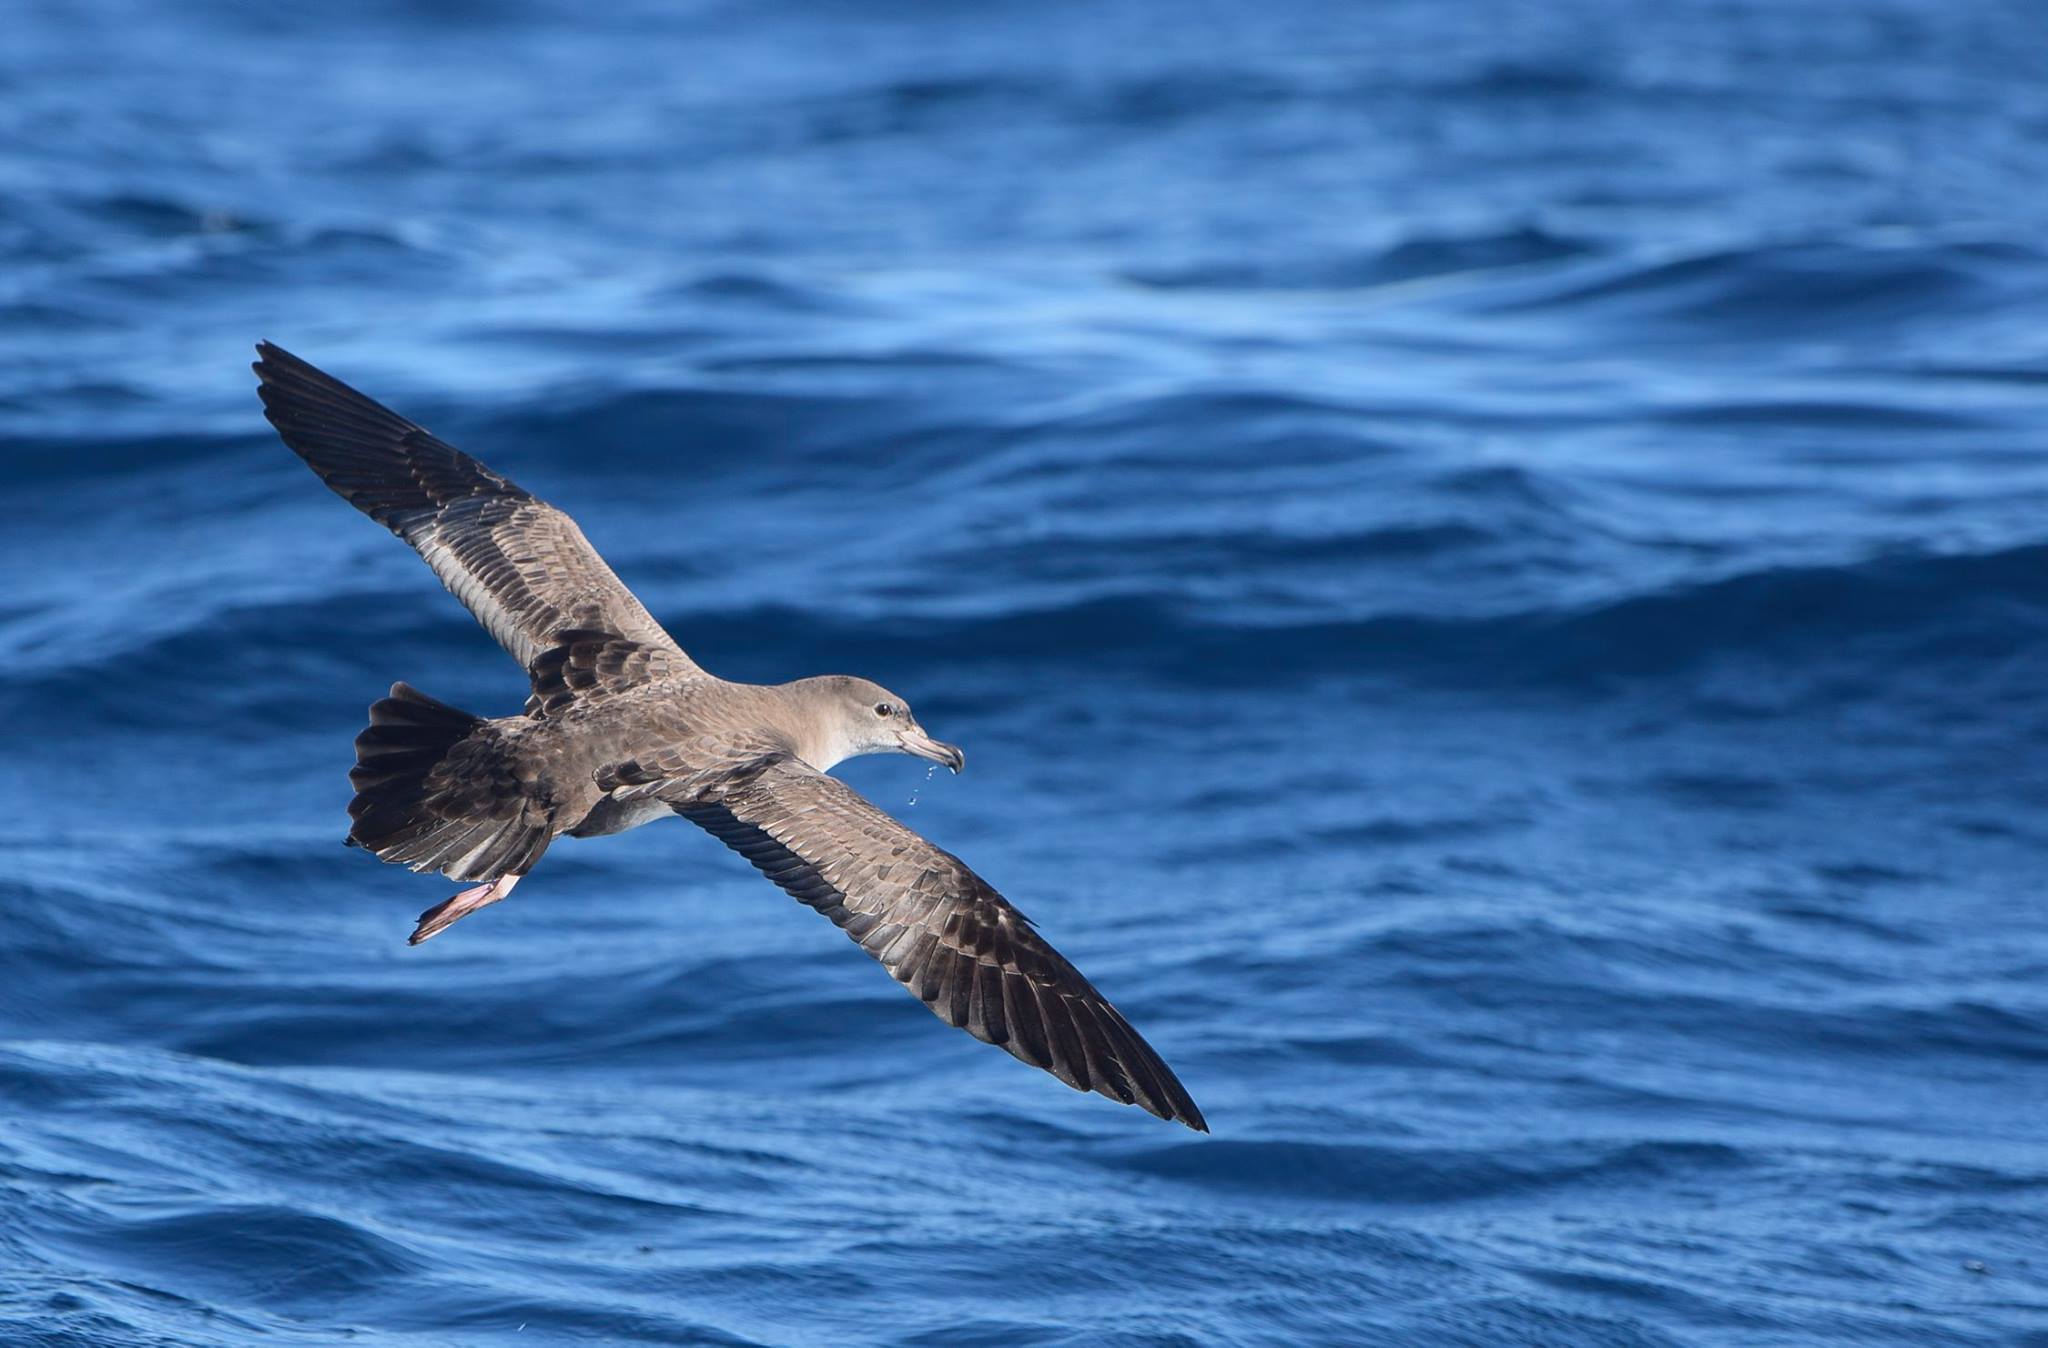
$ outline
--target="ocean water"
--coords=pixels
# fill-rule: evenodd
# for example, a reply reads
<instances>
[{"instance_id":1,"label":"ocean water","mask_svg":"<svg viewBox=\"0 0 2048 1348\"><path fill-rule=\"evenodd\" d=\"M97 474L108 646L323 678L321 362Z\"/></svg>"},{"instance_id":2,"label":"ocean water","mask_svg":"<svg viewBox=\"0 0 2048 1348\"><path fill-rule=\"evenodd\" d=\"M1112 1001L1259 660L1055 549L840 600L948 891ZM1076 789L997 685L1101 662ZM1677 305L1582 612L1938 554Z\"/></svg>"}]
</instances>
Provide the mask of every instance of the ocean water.
<instances>
[{"instance_id":1,"label":"ocean water","mask_svg":"<svg viewBox=\"0 0 2048 1348\"><path fill-rule=\"evenodd\" d=\"M171 5L30 3L0 54L0 1337L11 1345L1996 1345L2048 1343L2048 18L2025 3L1060 3ZM906 759L859 760L842 775L988 876L1113 998L1177 1069L1215 1129L1207 1138L1065 1088L937 1023L835 932L683 821L554 849L512 900L408 950L412 916L451 889L342 848L351 736L393 678L490 715L519 707L524 678L405 549L325 491L262 422L245 362L266 336L362 385L566 509L703 664L734 679L855 671L898 688L972 763L957 779Z\"/></svg>"}]
</instances>

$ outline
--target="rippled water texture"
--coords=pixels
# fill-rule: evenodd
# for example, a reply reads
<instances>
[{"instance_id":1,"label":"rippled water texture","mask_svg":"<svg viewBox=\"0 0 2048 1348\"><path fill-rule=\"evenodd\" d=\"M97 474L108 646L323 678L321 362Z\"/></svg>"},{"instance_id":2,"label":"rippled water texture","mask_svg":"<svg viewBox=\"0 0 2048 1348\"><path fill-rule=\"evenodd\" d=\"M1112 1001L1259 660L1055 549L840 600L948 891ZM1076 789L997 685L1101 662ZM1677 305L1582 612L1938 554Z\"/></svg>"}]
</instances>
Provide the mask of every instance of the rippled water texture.
<instances>
[{"instance_id":1,"label":"rippled water texture","mask_svg":"<svg viewBox=\"0 0 2048 1348\"><path fill-rule=\"evenodd\" d=\"M2048 191L2048 23L2026 3L927 4L31 4L0 43L0 848L0 1341L11 1344L1533 1345L2048 1344ZM245 362L262 336L335 368L567 509L704 664L735 679L856 671L900 689L973 766L957 780L893 758L844 772L1012 895L1175 1064L1216 1129L1209 1139L1074 1092L936 1023L831 929L684 822L556 849L511 900L410 951L411 917L450 889L341 849L350 737L394 677L493 715L518 708L524 680L406 550L324 491L262 424Z\"/></svg>"}]
</instances>

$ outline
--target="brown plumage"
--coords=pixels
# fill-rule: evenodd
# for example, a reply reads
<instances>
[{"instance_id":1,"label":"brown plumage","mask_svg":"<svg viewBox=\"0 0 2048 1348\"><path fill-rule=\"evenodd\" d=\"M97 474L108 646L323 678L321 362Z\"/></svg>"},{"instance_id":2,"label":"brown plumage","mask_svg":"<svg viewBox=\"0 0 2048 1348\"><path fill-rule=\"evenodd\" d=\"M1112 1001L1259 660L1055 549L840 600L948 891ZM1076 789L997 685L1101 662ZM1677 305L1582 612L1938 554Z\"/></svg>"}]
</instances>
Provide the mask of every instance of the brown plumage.
<instances>
[{"instance_id":1,"label":"brown plumage","mask_svg":"<svg viewBox=\"0 0 2048 1348\"><path fill-rule=\"evenodd\" d=\"M283 439L337 493L408 542L528 673L531 691L523 716L476 718L400 684L371 708L371 723L358 738L349 841L391 861L477 884L421 915L415 943L508 894L558 835L601 836L676 813L709 831L792 896L829 917L941 1019L1066 1082L1207 1132L1201 1114L1169 1068L1114 1008L1011 904L961 863L826 774L848 755L903 751L959 768L964 756L926 734L901 698L866 680L834 675L769 686L729 683L698 668L615 576L570 518L431 434L278 347L263 342L255 365L266 414Z\"/></svg>"}]
</instances>

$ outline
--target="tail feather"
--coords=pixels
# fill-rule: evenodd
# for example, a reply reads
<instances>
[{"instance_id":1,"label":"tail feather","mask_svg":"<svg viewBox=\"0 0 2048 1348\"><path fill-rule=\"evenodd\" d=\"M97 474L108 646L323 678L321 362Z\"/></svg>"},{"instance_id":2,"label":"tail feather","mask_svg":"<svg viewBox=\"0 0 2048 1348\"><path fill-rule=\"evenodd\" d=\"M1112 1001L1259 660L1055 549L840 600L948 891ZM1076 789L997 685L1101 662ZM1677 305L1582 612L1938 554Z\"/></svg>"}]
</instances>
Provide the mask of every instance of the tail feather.
<instances>
[{"instance_id":1,"label":"tail feather","mask_svg":"<svg viewBox=\"0 0 2048 1348\"><path fill-rule=\"evenodd\" d=\"M349 777L357 793L349 808L353 824L347 841L417 871L433 870L458 880L491 879L528 870L552 840L551 820L543 803L521 789L489 722L432 698L401 682L370 708L370 724L356 739L357 762Z\"/></svg>"}]
</instances>

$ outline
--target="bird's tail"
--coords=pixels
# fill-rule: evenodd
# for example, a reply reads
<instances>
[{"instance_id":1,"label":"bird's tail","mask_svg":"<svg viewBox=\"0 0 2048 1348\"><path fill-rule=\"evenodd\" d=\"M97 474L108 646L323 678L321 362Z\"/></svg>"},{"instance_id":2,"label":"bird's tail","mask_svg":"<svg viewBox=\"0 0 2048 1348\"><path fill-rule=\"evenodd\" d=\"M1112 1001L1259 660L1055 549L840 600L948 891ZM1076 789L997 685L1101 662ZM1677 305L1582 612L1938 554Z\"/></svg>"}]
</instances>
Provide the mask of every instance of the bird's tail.
<instances>
[{"instance_id":1,"label":"bird's tail","mask_svg":"<svg viewBox=\"0 0 2048 1348\"><path fill-rule=\"evenodd\" d=\"M541 802L524 792L489 721L442 703L401 682L370 708L370 725L355 738L357 761L349 776L356 793L349 810L353 823L347 842L417 871L435 870L455 880L490 880L528 870L552 840L551 819Z\"/></svg>"}]
</instances>

